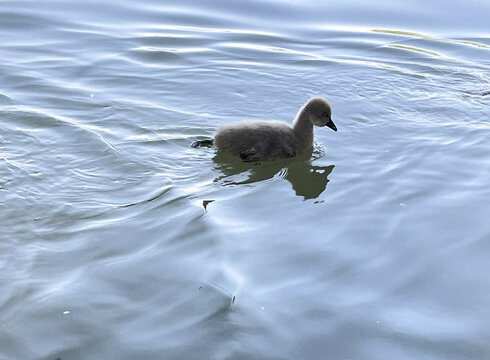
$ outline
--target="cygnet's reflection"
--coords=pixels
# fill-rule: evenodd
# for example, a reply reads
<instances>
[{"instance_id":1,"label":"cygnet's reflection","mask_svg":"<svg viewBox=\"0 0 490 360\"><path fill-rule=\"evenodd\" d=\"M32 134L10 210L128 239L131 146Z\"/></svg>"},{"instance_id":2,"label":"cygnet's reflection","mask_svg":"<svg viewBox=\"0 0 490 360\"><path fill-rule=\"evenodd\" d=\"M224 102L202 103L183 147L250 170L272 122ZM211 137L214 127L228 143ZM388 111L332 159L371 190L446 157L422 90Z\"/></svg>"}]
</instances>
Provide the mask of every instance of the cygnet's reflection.
<instances>
[{"instance_id":1,"label":"cygnet's reflection","mask_svg":"<svg viewBox=\"0 0 490 360\"><path fill-rule=\"evenodd\" d=\"M291 159L282 159L269 162L256 163L248 162L244 162L237 158L226 154L218 153L213 159L216 165L215 168L223 174L214 180L226 185L248 184L277 177L283 178L290 182L296 195L304 197L305 200L317 198L325 189L329 181L328 176L332 171L335 165L323 166L315 166L311 164L311 160L309 155L302 156Z\"/></svg>"}]
</instances>

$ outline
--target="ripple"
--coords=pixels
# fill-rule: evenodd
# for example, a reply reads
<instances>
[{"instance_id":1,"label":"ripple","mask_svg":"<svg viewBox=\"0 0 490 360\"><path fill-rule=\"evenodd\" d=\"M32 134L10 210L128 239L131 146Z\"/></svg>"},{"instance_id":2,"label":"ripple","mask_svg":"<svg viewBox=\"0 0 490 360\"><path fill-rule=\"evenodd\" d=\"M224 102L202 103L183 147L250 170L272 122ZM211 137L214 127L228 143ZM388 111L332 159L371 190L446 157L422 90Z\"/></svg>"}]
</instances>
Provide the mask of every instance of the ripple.
<instances>
[{"instance_id":1,"label":"ripple","mask_svg":"<svg viewBox=\"0 0 490 360\"><path fill-rule=\"evenodd\" d=\"M0 94L0 106L8 105L12 105L14 104L14 100L8 96L3 94Z\"/></svg>"},{"instance_id":2,"label":"ripple","mask_svg":"<svg viewBox=\"0 0 490 360\"><path fill-rule=\"evenodd\" d=\"M412 51L419 52L427 55L439 57L443 57L439 53L425 49L420 48L412 46L402 45L393 44L389 44L388 47L392 47L394 48Z\"/></svg>"},{"instance_id":3,"label":"ripple","mask_svg":"<svg viewBox=\"0 0 490 360\"><path fill-rule=\"evenodd\" d=\"M310 66L316 63L320 65L327 63L335 63L351 65L358 65L372 67L394 71L417 77L424 78L430 76L429 74L418 73L405 68L373 59L367 60L343 57L327 57L320 54L285 48L282 47L266 46L259 44L227 43L223 43L219 45L225 48L232 48L257 51L291 55L295 63ZM280 60L282 58L274 58L274 61ZM256 56L250 55L248 57L254 57Z\"/></svg>"},{"instance_id":4,"label":"ripple","mask_svg":"<svg viewBox=\"0 0 490 360\"><path fill-rule=\"evenodd\" d=\"M383 29L373 29L370 31L374 32L387 34L391 34L409 37L427 39L446 42L452 42L460 44L472 46L480 48L484 48L486 49L490 47L486 44L475 41L455 39L450 39L440 38L430 35L419 33L399 30Z\"/></svg>"},{"instance_id":5,"label":"ripple","mask_svg":"<svg viewBox=\"0 0 490 360\"><path fill-rule=\"evenodd\" d=\"M155 201L165 196L172 188L172 186L166 186L158 191L157 193L146 199L135 202L130 203L126 204L118 205L116 206L122 208L130 207L138 205L140 205Z\"/></svg>"},{"instance_id":6,"label":"ripple","mask_svg":"<svg viewBox=\"0 0 490 360\"><path fill-rule=\"evenodd\" d=\"M196 53L212 51L211 49L207 48L194 47L184 48L173 48L153 47L137 47L139 48L134 48L130 50L135 51L150 52L157 53L161 52L166 53L168 52L173 53Z\"/></svg>"},{"instance_id":7,"label":"ripple","mask_svg":"<svg viewBox=\"0 0 490 360\"><path fill-rule=\"evenodd\" d=\"M241 29L225 28L203 27L190 26L176 25L157 25L149 28L149 29L168 30L174 30L187 32L202 33L208 33L231 34L256 35L267 37L273 37L280 36L276 33L251 29Z\"/></svg>"},{"instance_id":8,"label":"ripple","mask_svg":"<svg viewBox=\"0 0 490 360\"><path fill-rule=\"evenodd\" d=\"M113 150L117 150L117 148L106 139L102 133L111 133L111 131L107 129L99 127L95 125L83 124L67 117L48 112L44 110L25 106L16 105L14 106L8 106L3 109L17 115L17 119L21 121L25 121L25 125L30 127L34 125L28 120L34 115L38 121L34 124L35 128L42 127L46 128L64 125L68 125L93 135L99 139L103 143Z\"/></svg>"}]
</instances>

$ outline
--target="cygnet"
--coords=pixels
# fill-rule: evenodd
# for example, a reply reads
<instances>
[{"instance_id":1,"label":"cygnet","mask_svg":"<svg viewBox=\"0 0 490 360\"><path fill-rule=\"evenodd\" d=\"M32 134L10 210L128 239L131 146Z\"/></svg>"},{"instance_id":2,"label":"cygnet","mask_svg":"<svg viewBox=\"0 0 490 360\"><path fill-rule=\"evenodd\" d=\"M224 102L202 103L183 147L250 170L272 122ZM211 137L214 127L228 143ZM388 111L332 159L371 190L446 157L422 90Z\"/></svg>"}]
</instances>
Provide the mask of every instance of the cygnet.
<instances>
[{"instance_id":1,"label":"cygnet","mask_svg":"<svg viewBox=\"0 0 490 360\"><path fill-rule=\"evenodd\" d=\"M301 108L292 125L279 121L245 121L230 125L219 126L213 139L196 141L191 144L192 147L209 146L213 145L220 151L229 153L238 156L244 161L268 161L283 158L290 158L310 150L313 146L313 125L322 127L327 126L333 130L338 131L331 117L331 108L328 102L320 97L313 97Z\"/></svg>"}]
</instances>

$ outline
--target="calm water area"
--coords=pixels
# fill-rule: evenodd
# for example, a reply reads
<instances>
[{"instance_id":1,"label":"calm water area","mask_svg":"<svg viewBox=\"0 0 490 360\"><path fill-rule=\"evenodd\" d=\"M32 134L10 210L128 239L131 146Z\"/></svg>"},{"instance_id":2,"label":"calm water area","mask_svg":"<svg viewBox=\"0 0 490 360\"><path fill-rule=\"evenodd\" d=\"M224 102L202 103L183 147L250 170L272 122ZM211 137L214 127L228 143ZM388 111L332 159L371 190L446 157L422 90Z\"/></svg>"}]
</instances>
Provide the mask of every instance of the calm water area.
<instances>
[{"instance_id":1,"label":"calm water area","mask_svg":"<svg viewBox=\"0 0 490 360\"><path fill-rule=\"evenodd\" d=\"M183 1L1 1L0 15L0 360L260 359L405 360L490 360L490 1L321 1L317 0ZM190 148L191 141L212 137L215 127L245 119L293 120L301 106L312 96L324 96L331 104L338 132L316 127L314 152L296 158L255 164L221 154L210 148Z\"/></svg>"}]
</instances>

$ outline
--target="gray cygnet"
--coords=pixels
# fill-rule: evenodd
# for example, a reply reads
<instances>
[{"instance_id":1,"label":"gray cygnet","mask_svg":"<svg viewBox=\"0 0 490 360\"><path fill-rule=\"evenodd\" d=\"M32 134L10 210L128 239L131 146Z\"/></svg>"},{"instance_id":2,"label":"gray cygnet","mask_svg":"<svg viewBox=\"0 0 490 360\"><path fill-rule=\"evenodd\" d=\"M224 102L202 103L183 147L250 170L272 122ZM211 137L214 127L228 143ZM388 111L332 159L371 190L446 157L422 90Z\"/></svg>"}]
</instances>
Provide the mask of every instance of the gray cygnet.
<instances>
[{"instance_id":1,"label":"gray cygnet","mask_svg":"<svg viewBox=\"0 0 490 360\"><path fill-rule=\"evenodd\" d=\"M302 107L292 125L279 121L244 121L234 124L221 126L217 129L214 139L196 141L191 144L192 147L209 146L213 145L220 151L229 153L238 156L244 161L268 161L283 158L292 158L313 148L313 125L322 127L327 126L333 130L338 131L331 117L331 108L327 101L320 97L313 97Z\"/></svg>"}]
</instances>

